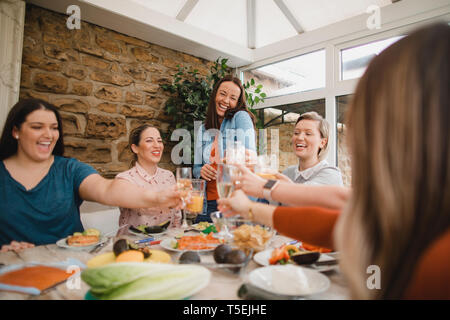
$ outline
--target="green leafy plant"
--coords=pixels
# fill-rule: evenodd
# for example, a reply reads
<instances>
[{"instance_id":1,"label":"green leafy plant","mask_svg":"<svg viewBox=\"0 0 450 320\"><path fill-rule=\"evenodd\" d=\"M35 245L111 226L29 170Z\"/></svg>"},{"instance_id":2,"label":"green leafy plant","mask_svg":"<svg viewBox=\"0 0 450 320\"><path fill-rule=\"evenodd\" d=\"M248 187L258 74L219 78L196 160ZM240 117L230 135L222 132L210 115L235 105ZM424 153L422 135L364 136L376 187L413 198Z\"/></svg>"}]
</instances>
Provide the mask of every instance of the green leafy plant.
<instances>
[{"instance_id":1,"label":"green leafy plant","mask_svg":"<svg viewBox=\"0 0 450 320\"><path fill-rule=\"evenodd\" d=\"M165 84L161 85L163 90L170 93L170 97L166 103L164 109L165 113L172 119L168 134L164 136L165 139L169 138L173 130L181 128L187 129L191 133L192 161L194 154L193 150L194 144L194 121L199 121L204 122L210 95L215 84L226 75L231 73L232 69L227 65L228 59L222 58L218 58L211 67L208 75L204 77L199 74L197 69L190 71L188 68L177 65L178 71L173 77L172 84ZM258 118L256 111L252 107L259 103L264 101L266 94L262 92L262 85L256 85L254 79L252 79L244 85L246 101L251 112ZM262 128L261 121L258 119L257 128Z\"/></svg>"},{"instance_id":2,"label":"green leafy plant","mask_svg":"<svg viewBox=\"0 0 450 320\"><path fill-rule=\"evenodd\" d=\"M245 88L245 93L246 101L250 111L255 115L257 119L256 128L261 130L264 126L264 124L258 115L256 110L253 107L257 105L258 103L263 102L267 95L262 91L263 85L261 84L256 84L254 79L252 77L250 80L243 84L244 90Z\"/></svg>"}]
</instances>

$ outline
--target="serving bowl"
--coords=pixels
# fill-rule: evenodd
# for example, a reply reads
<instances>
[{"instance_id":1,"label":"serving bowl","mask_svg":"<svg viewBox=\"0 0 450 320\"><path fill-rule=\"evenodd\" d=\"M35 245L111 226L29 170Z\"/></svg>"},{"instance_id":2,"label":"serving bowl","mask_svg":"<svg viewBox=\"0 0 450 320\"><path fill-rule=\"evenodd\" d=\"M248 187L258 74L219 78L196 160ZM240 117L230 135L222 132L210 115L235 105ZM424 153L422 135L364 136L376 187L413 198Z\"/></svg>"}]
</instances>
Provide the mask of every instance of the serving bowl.
<instances>
[{"instance_id":1,"label":"serving bowl","mask_svg":"<svg viewBox=\"0 0 450 320\"><path fill-rule=\"evenodd\" d=\"M225 224L229 233L232 236L227 240L231 245L242 250L247 254L252 250L255 253L266 250L271 244L276 233L275 229L273 228L254 221L244 219L240 217L232 217L230 218L225 218Z\"/></svg>"}]
</instances>

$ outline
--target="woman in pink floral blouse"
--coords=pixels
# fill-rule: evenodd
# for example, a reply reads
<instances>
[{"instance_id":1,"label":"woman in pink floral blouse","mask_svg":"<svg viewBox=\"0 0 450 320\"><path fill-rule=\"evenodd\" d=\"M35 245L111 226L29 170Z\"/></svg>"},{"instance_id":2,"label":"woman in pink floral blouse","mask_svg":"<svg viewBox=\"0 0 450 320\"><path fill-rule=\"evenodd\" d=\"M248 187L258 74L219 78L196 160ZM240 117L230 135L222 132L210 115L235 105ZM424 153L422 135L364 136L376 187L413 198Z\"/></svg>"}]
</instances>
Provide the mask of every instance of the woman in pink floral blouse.
<instances>
[{"instance_id":1,"label":"woman in pink floral blouse","mask_svg":"<svg viewBox=\"0 0 450 320\"><path fill-rule=\"evenodd\" d=\"M163 190L175 184L176 180L172 172L158 167L160 161L163 153L164 145L159 130L151 125L142 125L132 130L129 139L129 145L134 157L132 164L132 168L117 175L115 179L124 179L144 188L156 191ZM171 219L171 227L179 227L181 223L181 213L179 210L155 207L151 208L137 209L120 208L119 227L126 224L136 226L141 225L154 226ZM127 227L119 231L118 235L126 233Z\"/></svg>"}]
</instances>

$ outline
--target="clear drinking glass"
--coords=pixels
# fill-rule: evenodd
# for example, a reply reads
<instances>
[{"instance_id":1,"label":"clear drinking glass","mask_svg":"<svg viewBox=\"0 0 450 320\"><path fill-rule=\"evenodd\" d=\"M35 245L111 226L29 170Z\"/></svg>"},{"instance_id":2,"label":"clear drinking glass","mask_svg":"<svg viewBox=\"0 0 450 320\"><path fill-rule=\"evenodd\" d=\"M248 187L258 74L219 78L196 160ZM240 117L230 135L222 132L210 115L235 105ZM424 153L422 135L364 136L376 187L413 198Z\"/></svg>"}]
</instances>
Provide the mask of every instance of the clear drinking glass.
<instances>
[{"instance_id":1,"label":"clear drinking glass","mask_svg":"<svg viewBox=\"0 0 450 320\"><path fill-rule=\"evenodd\" d=\"M275 175L278 171L278 158L276 154L271 154L273 155L261 155L257 157L257 163L255 167L255 173L265 179L277 179Z\"/></svg>"},{"instance_id":2,"label":"clear drinking glass","mask_svg":"<svg viewBox=\"0 0 450 320\"><path fill-rule=\"evenodd\" d=\"M227 144L226 150L225 159L226 164L240 164L244 165L245 163L245 146L239 141L228 141Z\"/></svg>"},{"instance_id":3,"label":"clear drinking glass","mask_svg":"<svg viewBox=\"0 0 450 320\"><path fill-rule=\"evenodd\" d=\"M186 217L188 225L192 225L193 221L196 219L197 215L203 213L203 207L205 192L206 181L201 179L192 179L192 188L189 201L186 208Z\"/></svg>"},{"instance_id":4,"label":"clear drinking glass","mask_svg":"<svg viewBox=\"0 0 450 320\"><path fill-rule=\"evenodd\" d=\"M218 164L217 171L217 177L216 181L218 194L220 198L227 198L231 195L234 190L233 178L239 173L239 169L236 166L227 164Z\"/></svg>"},{"instance_id":5,"label":"clear drinking glass","mask_svg":"<svg viewBox=\"0 0 450 320\"><path fill-rule=\"evenodd\" d=\"M226 198L230 197L234 190L233 178L239 174L239 169L235 166L227 164L219 164L217 170L217 179L216 181L218 194L220 198ZM225 239L231 239L233 236L228 230L226 223L226 219L221 212L218 211L211 214L211 219L220 230L218 234L219 237L223 237Z\"/></svg>"},{"instance_id":6,"label":"clear drinking glass","mask_svg":"<svg viewBox=\"0 0 450 320\"><path fill-rule=\"evenodd\" d=\"M189 198L192 188L192 171L190 167L183 167L181 168L177 168L176 173L177 187L181 195L183 205L182 208L182 215L183 217L182 228L188 228L188 223L187 225L185 210L186 204Z\"/></svg>"}]
</instances>

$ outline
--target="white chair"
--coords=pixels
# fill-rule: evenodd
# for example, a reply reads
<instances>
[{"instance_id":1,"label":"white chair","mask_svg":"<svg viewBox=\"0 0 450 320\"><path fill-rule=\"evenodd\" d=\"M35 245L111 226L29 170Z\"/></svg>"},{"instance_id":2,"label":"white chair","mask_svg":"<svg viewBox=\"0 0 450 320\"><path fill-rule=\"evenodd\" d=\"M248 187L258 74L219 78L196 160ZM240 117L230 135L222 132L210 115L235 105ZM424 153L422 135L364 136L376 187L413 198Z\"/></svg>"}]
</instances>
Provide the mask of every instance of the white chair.
<instances>
[{"instance_id":1,"label":"white chair","mask_svg":"<svg viewBox=\"0 0 450 320\"><path fill-rule=\"evenodd\" d=\"M119 222L120 211L118 207L107 206L99 204L94 202L84 201L80 208L81 219L84 229L93 228L98 229L103 234L109 234L113 236L117 233Z\"/></svg>"}]
</instances>

